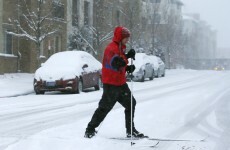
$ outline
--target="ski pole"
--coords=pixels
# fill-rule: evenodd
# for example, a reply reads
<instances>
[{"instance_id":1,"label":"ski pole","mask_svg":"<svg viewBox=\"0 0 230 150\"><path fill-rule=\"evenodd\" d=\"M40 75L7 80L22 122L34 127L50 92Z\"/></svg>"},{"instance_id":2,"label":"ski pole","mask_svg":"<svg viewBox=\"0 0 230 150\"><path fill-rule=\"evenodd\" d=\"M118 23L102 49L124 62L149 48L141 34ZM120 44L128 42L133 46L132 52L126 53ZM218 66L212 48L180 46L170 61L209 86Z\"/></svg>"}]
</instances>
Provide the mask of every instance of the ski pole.
<instances>
[{"instance_id":1,"label":"ski pole","mask_svg":"<svg viewBox=\"0 0 230 150\"><path fill-rule=\"evenodd\" d=\"M133 74L131 71L131 147L134 143L133 142L133 95L132 97L133 91L133 84L132 77L133 79ZM133 64L133 60L131 57L131 67Z\"/></svg>"}]
</instances>

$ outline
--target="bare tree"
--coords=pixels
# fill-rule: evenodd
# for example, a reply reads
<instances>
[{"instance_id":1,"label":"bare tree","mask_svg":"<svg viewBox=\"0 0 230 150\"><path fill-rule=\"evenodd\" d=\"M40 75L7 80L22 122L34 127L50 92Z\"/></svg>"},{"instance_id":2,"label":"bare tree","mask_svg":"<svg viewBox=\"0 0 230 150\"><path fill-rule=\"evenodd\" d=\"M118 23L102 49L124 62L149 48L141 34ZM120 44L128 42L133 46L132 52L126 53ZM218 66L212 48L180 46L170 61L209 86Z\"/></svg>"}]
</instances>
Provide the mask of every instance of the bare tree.
<instances>
[{"instance_id":1,"label":"bare tree","mask_svg":"<svg viewBox=\"0 0 230 150\"><path fill-rule=\"evenodd\" d=\"M168 14L169 6L167 3L150 3L147 7L149 17L149 25L148 30L150 34L150 48L147 53L154 55L161 55L162 53L161 48L162 50L162 44L160 41L160 29L165 23L168 18Z\"/></svg>"},{"instance_id":2,"label":"bare tree","mask_svg":"<svg viewBox=\"0 0 230 150\"><path fill-rule=\"evenodd\" d=\"M103 43L103 42L107 41L107 40L112 38L112 31L108 33L105 35L100 34L100 31L99 31L95 28L92 26L84 26L81 28L75 28L69 38L70 38L69 48L71 49L75 49L79 50L86 51L95 55L97 55L99 49Z\"/></svg>"},{"instance_id":3,"label":"bare tree","mask_svg":"<svg viewBox=\"0 0 230 150\"><path fill-rule=\"evenodd\" d=\"M26 1L28 0L20 0L18 7L20 14L19 13L20 19L11 19L13 24L15 28L15 31L9 32L7 33L19 37L25 38L27 39L34 43L35 43L36 47L37 57L37 65L40 65L41 45L44 40L48 37L52 35L60 30L60 26L57 25L57 22L61 22L64 23L64 20L59 18L61 16L54 16L57 15L63 15L59 13L61 12L58 8L63 6L60 1L56 0L49 1L43 0L39 0L32 2ZM35 4L31 6L31 3Z\"/></svg>"},{"instance_id":4,"label":"bare tree","mask_svg":"<svg viewBox=\"0 0 230 150\"><path fill-rule=\"evenodd\" d=\"M165 50L165 54L167 58L167 64L169 69L177 64L182 64L182 63L184 56L184 52L183 52L186 39L182 32L182 27L181 22L178 22L176 23L174 14L170 14L168 17L168 21L164 26L164 31L160 32L162 33L162 36L161 41L164 46Z\"/></svg>"},{"instance_id":5,"label":"bare tree","mask_svg":"<svg viewBox=\"0 0 230 150\"><path fill-rule=\"evenodd\" d=\"M73 14L76 19L73 19L74 23L74 25L72 33L69 38L70 38L69 42L70 49L76 49L86 51L93 54L94 55L98 55L99 51L99 50L102 46L104 42L112 38L112 35L111 24L107 24L108 20L113 18L109 18L105 17L105 9L107 9L105 3L107 3L103 0L98 0L94 2L94 6L95 8L93 16L94 20L93 24L85 24L82 26L79 25L78 20L79 15L77 14Z\"/></svg>"},{"instance_id":6,"label":"bare tree","mask_svg":"<svg viewBox=\"0 0 230 150\"><path fill-rule=\"evenodd\" d=\"M94 47L100 54L98 55L102 55L103 51L101 50L99 50L103 48L105 42L112 39L113 35L113 29L115 25L113 25L113 10L119 6L114 4L116 2L112 1L113 2L102 0L99 0L95 1L95 7L96 7L94 15L94 23L91 27L90 25L90 30L92 31L94 38Z\"/></svg>"},{"instance_id":7,"label":"bare tree","mask_svg":"<svg viewBox=\"0 0 230 150\"><path fill-rule=\"evenodd\" d=\"M74 49L75 49L88 52L89 53L97 55L97 51L94 49L93 44L93 37L92 32L90 32L89 28L85 26L81 27L74 27L72 31L72 33L69 37L69 49L73 50Z\"/></svg>"},{"instance_id":8,"label":"bare tree","mask_svg":"<svg viewBox=\"0 0 230 150\"><path fill-rule=\"evenodd\" d=\"M140 39L142 31L141 28L141 1L137 0L130 0L132 1L127 1L123 7L119 9L119 10L124 17L125 22L125 26L129 29L132 35L130 39L130 47L138 48L140 44Z\"/></svg>"}]
</instances>

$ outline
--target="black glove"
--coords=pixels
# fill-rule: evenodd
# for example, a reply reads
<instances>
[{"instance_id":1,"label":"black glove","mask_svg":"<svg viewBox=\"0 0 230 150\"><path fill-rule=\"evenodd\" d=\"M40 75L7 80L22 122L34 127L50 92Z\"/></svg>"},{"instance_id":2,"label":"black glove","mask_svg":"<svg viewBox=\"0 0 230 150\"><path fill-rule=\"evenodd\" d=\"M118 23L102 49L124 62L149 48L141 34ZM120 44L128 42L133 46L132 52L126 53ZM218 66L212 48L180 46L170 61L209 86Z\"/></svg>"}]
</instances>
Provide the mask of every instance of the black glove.
<instances>
[{"instance_id":1,"label":"black glove","mask_svg":"<svg viewBox=\"0 0 230 150\"><path fill-rule=\"evenodd\" d=\"M111 63L112 67L118 70L122 67L125 67L126 65L126 63L123 58L122 58L118 56L116 57L115 57Z\"/></svg>"},{"instance_id":2,"label":"black glove","mask_svg":"<svg viewBox=\"0 0 230 150\"><path fill-rule=\"evenodd\" d=\"M135 65L130 65L126 67L126 71L129 73L133 73L136 68Z\"/></svg>"},{"instance_id":3,"label":"black glove","mask_svg":"<svg viewBox=\"0 0 230 150\"><path fill-rule=\"evenodd\" d=\"M131 59L135 60L135 55L136 53L134 49L130 49L130 50L126 55L127 58L133 58Z\"/></svg>"}]
</instances>

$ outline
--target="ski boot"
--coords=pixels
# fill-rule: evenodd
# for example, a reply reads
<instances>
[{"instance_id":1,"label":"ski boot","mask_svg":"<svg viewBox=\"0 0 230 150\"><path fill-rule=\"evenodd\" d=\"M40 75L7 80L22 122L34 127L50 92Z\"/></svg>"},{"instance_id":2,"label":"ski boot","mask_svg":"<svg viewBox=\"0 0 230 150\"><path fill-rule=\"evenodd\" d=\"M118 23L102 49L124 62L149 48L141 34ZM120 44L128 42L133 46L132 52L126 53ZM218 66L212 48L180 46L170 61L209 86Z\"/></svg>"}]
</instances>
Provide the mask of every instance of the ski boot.
<instances>
[{"instance_id":1,"label":"ski boot","mask_svg":"<svg viewBox=\"0 0 230 150\"><path fill-rule=\"evenodd\" d=\"M95 129L91 129L87 128L85 132L85 133L84 137L87 138L91 138L95 136L97 132L96 133Z\"/></svg>"},{"instance_id":2,"label":"ski boot","mask_svg":"<svg viewBox=\"0 0 230 150\"><path fill-rule=\"evenodd\" d=\"M142 133L141 133L134 128L131 135L131 131L129 130L127 130L127 138L131 138L131 136L135 138L148 138L148 136L146 136Z\"/></svg>"}]
</instances>

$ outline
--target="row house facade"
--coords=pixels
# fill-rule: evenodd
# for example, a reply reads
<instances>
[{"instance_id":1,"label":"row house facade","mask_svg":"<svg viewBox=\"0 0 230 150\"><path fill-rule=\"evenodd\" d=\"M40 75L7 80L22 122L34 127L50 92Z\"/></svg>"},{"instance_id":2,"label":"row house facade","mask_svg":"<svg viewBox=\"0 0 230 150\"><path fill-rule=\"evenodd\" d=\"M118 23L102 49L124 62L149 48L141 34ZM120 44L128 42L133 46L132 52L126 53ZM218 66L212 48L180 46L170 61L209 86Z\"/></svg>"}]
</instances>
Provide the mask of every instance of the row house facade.
<instances>
[{"instance_id":1,"label":"row house facade","mask_svg":"<svg viewBox=\"0 0 230 150\"><path fill-rule=\"evenodd\" d=\"M128 28L131 32L131 36L130 43L127 47L127 49L131 48L131 47L135 48L137 42L140 38L141 28L141 9L142 1L138 0L115 0L117 1L111 0L98 0L94 2L94 14L93 12L94 20L93 25L97 30L100 34L99 35L101 41L102 41L98 48L98 58L101 62L105 47L111 40L113 35L113 31L116 26L124 26Z\"/></svg>"},{"instance_id":2,"label":"row house facade","mask_svg":"<svg viewBox=\"0 0 230 150\"><path fill-rule=\"evenodd\" d=\"M120 25L125 26L130 29L132 35L130 41L128 48L133 48L144 47L146 44L150 50L151 49L153 41L157 41L165 36L159 35L156 37L152 37L152 27L157 24L159 28L158 32L163 33L169 25L170 14L174 14L173 19L173 24L179 24L181 16L181 9L182 3L178 0L116 0L118 1L110 0L51 0L49 1L41 0L36 1L32 0L17 0L16 3L12 0L2 0L0 3L0 43L2 43L0 46L0 73L15 72L26 72L33 73L38 67L40 62L42 63L46 60L53 54L61 51L72 50L77 48L71 45L72 39L73 41L72 35L79 31L81 32L86 30L88 33L82 33L82 35L88 34L90 37L87 42L94 51L92 54L100 61L102 60L103 52L105 47L112 38L114 27ZM23 28L30 28L23 19L28 9L32 11L37 9L39 1L45 4L43 11L53 10L50 16L53 23L53 27L58 29L55 33L48 36L40 43L39 54L39 63L36 59L38 50L35 43L28 38L22 37L18 37L10 33L19 31L14 24L14 20L19 20ZM164 47L163 51L166 57L168 54ZM27 5L22 5L24 1ZM152 17L154 13L155 17L153 19ZM17 8L21 5L21 9ZM155 6L159 6L158 10ZM165 16L166 9L168 11ZM50 24L49 20L46 24Z\"/></svg>"},{"instance_id":3,"label":"row house facade","mask_svg":"<svg viewBox=\"0 0 230 150\"><path fill-rule=\"evenodd\" d=\"M17 29L14 24L14 20L18 20L21 26L29 32L31 30L23 19L23 15L25 17L28 11L34 11L38 10L38 3L41 2L45 4L40 7L45 11L40 15L46 16L46 10L52 19L53 23L53 28L57 29L57 31L46 38L40 43L40 50L39 59L43 62L49 58L53 54L62 51L68 50L69 46L69 37L75 27L81 28L81 26L93 24L93 0L53 0L49 1L41 0L36 1L32 0L16 0L18 1L10 0L2 0L0 3L0 74L6 73L19 72L23 72L34 73L38 66L37 57L37 51L36 44L28 38L15 36L15 34L9 34L9 32L13 32L17 33ZM52 21L49 20L43 24L48 24ZM52 10L52 13L47 11Z\"/></svg>"},{"instance_id":4,"label":"row house facade","mask_svg":"<svg viewBox=\"0 0 230 150\"><path fill-rule=\"evenodd\" d=\"M136 0L129 1L125 0L120 0L116 1L112 0L55 0L48 1L42 0L35 1L31 0L26 0L26 6L32 11L38 8L37 2L41 1L46 3L44 10L54 9L52 16L54 18L54 24L58 27L58 31L48 37L41 43L40 56L41 63L48 59L53 54L62 51L75 49L70 46L71 40L71 36L75 33L83 29L87 30L91 39L87 42L92 45L97 53L91 53L101 62L103 53L105 47L112 38L114 27L120 25L128 27L132 33L132 37L131 41L136 41L139 37L138 30L139 32L139 24L135 24L136 22L140 22L140 7L142 1ZM15 27L12 20L16 19L20 20L27 9L25 8L20 10L16 7L19 5L23 5L24 0L17 0L17 4L13 1L4 0L0 2L0 10L1 14L0 19L0 29L1 33L0 38L0 42L5 43L5 45L1 43L0 52L0 73L21 72L26 72L33 73L38 67L38 63L36 59L36 44L27 38L18 37L8 33L8 31L15 31ZM24 23L22 19L21 24L28 28ZM15 12L9 12L10 8ZM132 20L129 16L133 16ZM51 2L51 5L46 4Z\"/></svg>"},{"instance_id":5,"label":"row house facade","mask_svg":"<svg viewBox=\"0 0 230 150\"><path fill-rule=\"evenodd\" d=\"M181 28L182 16L182 9L183 3L179 0L143 0L143 9L142 14L143 20L147 20L147 29L146 33L144 37L143 45L147 45L149 47L145 47L147 53L159 56L166 64L167 68L170 68L170 64L172 63L172 59L171 56L172 52L171 48L172 46L168 43L172 43L175 41L170 41L170 39L174 40L176 38L171 36L176 33L173 33L180 28Z\"/></svg>"},{"instance_id":6,"label":"row house facade","mask_svg":"<svg viewBox=\"0 0 230 150\"><path fill-rule=\"evenodd\" d=\"M34 72L37 67L37 51L35 43L31 41L27 38L19 37L8 33L13 32L18 33L18 29L15 24L15 20L17 20L22 28L30 35L31 28L30 30L27 23L23 20L23 16L28 16L29 12L35 11L38 7L39 1L27 0L20 0L14 1L3 0L1 3L1 11L0 9L2 15L1 20L1 24L0 24L2 28L0 33L2 38L0 39L4 46L0 48L0 73L23 72ZM54 2L49 5L43 5L44 9L50 10L48 7L55 7L54 11L51 15L56 19L54 20L55 24L60 25L62 28L54 34L45 39L41 44L40 57L41 61L47 59L51 55L56 52L62 51L66 46L64 43L66 43L66 37L64 34L66 26L65 23L63 23L66 18L64 3L65 1L63 0L63 2L57 3ZM41 0L42 3L46 2Z\"/></svg>"},{"instance_id":7,"label":"row house facade","mask_svg":"<svg viewBox=\"0 0 230 150\"><path fill-rule=\"evenodd\" d=\"M209 69L208 64L205 62L210 62L216 58L217 42L217 31L215 30L209 25L204 21L200 19L200 15L198 14L184 14L183 19L183 32L187 41L186 41L184 49L185 55L186 60L185 65L186 68L199 69Z\"/></svg>"}]
</instances>

